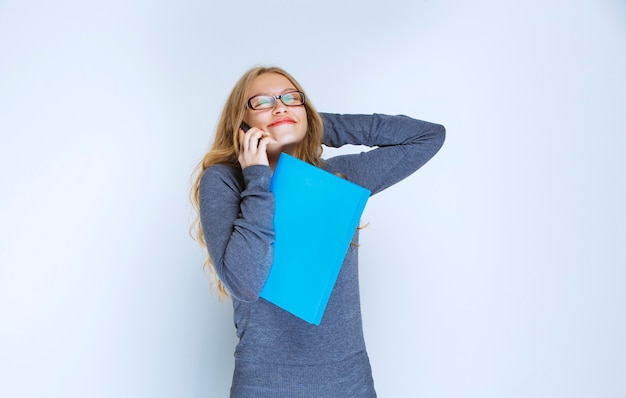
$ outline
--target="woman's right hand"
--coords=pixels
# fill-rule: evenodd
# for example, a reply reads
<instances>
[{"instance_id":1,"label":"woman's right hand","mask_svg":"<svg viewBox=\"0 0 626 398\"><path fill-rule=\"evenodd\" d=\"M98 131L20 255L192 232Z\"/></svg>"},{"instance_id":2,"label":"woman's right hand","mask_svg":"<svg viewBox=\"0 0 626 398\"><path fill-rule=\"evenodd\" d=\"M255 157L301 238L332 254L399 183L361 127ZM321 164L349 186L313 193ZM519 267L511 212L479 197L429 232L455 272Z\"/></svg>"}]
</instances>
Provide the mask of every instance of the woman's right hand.
<instances>
[{"instance_id":1,"label":"woman's right hand","mask_svg":"<svg viewBox=\"0 0 626 398\"><path fill-rule=\"evenodd\" d=\"M276 143L276 141L270 137L268 133L252 126L246 133L240 127L239 132L239 137L240 149L238 159L242 169L254 165L264 165L269 166L269 162L267 154L267 144Z\"/></svg>"}]
</instances>

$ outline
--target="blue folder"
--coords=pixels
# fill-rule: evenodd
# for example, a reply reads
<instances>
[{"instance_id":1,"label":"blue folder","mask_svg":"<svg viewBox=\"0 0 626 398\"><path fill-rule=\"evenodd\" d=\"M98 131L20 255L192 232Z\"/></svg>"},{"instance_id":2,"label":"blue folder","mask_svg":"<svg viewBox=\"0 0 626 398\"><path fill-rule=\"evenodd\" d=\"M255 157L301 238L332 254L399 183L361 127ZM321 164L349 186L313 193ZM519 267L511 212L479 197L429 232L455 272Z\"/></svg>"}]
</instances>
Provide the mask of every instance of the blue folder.
<instances>
[{"instance_id":1,"label":"blue folder","mask_svg":"<svg viewBox=\"0 0 626 398\"><path fill-rule=\"evenodd\" d=\"M274 260L268 277L260 296L312 324L319 325L359 221L371 192L364 188L326 171L284 153L280 157L273 175L270 190L274 193L275 205L274 225L275 229Z\"/></svg>"}]
</instances>

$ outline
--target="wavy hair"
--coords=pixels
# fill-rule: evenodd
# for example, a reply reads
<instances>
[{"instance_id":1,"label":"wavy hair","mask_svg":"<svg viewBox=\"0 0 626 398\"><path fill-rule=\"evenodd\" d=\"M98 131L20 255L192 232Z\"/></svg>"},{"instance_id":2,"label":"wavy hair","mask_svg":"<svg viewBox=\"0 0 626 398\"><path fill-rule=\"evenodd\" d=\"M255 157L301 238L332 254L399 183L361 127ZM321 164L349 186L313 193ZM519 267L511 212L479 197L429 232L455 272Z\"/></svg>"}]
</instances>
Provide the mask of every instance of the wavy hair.
<instances>
[{"instance_id":1,"label":"wavy hair","mask_svg":"<svg viewBox=\"0 0 626 398\"><path fill-rule=\"evenodd\" d=\"M215 137L212 145L195 168L192 177L191 200L195 213L195 218L190 228L190 234L206 251L207 249L200 217L199 194L199 186L201 178L205 170L212 165L223 164L238 166L239 145L238 130L245 115L248 90L254 79L263 74L270 73L280 74L289 80L298 91L305 92L299 83L289 74L284 70L278 67L254 67L246 72L235 85L227 99L215 132ZM305 137L296 147L294 156L316 166L321 166L323 127L322 119L308 98L305 104L308 128ZM210 257L207 250L207 256L202 268L209 273L212 283L217 286L219 300L226 298L229 294L217 276Z\"/></svg>"}]
</instances>

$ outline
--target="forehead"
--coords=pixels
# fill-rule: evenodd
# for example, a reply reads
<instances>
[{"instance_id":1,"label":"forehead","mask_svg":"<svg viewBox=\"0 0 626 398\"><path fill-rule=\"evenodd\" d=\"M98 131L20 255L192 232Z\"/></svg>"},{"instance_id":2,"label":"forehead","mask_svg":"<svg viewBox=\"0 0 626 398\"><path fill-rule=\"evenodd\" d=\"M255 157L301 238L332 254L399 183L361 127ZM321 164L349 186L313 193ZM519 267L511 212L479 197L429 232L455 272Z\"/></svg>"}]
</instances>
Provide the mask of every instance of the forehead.
<instances>
[{"instance_id":1,"label":"forehead","mask_svg":"<svg viewBox=\"0 0 626 398\"><path fill-rule=\"evenodd\" d=\"M293 89L296 87L284 76L277 73L265 73L256 77L249 86L248 93L252 96L261 94L276 95L280 94L288 89Z\"/></svg>"}]
</instances>

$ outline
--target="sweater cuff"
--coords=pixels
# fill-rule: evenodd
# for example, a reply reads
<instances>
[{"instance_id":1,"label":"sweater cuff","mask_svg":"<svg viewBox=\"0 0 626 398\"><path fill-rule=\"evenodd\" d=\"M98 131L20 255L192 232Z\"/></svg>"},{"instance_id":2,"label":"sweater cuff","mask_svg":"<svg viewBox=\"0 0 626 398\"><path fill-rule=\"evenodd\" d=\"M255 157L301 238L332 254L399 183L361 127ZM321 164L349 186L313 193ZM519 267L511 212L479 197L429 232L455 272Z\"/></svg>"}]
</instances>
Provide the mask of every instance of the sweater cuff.
<instances>
[{"instance_id":1,"label":"sweater cuff","mask_svg":"<svg viewBox=\"0 0 626 398\"><path fill-rule=\"evenodd\" d=\"M271 182L271 170L269 166L263 165L253 165L247 167L242 171L246 188L252 188L259 189L265 191L269 191Z\"/></svg>"}]
</instances>

